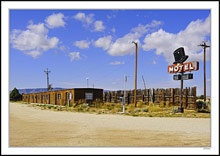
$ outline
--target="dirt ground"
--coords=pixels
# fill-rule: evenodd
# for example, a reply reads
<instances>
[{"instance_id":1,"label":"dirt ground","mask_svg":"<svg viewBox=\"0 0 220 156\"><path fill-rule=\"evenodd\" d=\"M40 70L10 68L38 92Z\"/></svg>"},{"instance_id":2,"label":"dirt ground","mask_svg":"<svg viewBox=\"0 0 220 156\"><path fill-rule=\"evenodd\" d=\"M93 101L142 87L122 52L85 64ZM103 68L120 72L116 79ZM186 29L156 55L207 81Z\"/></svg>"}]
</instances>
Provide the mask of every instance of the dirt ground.
<instances>
[{"instance_id":1,"label":"dirt ground","mask_svg":"<svg viewBox=\"0 0 220 156\"><path fill-rule=\"evenodd\" d=\"M136 117L120 115L95 114L77 113L61 111L60 112L45 110L41 110L26 104L16 103L10 103L10 119L9 132L10 130L9 141L10 147L25 147L42 146L46 147L57 146L65 146L102 147L111 146L124 147L122 146L145 147L156 147L160 146L171 147L175 146L176 147L188 146L193 147L199 146L200 147L210 147L210 118L167 118L145 117Z\"/></svg>"}]
</instances>

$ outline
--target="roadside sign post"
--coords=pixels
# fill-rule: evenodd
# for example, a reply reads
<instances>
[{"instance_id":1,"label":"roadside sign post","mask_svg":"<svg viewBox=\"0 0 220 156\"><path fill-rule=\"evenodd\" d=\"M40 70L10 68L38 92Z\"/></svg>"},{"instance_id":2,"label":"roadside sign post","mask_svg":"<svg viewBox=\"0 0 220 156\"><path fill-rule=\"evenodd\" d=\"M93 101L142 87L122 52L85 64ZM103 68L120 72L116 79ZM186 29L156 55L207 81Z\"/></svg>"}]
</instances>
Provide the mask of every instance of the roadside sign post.
<instances>
[{"instance_id":1,"label":"roadside sign post","mask_svg":"<svg viewBox=\"0 0 220 156\"><path fill-rule=\"evenodd\" d=\"M185 48L181 47L177 49L176 49L173 54L174 54L175 62L173 64L175 65L172 65L168 66L168 73L180 73L173 76L173 80L181 80L180 94L181 98L180 103L180 108L178 108L178 112L184 113L183 102L183 80L186 80L193 79L193 75L192 73L184 74L186 72L196 71L199 70L199 62L195 61L184 63L182 63L188 59L188 57L189 56L185 55L184 49Z\"/></svg>"}]
</instances>

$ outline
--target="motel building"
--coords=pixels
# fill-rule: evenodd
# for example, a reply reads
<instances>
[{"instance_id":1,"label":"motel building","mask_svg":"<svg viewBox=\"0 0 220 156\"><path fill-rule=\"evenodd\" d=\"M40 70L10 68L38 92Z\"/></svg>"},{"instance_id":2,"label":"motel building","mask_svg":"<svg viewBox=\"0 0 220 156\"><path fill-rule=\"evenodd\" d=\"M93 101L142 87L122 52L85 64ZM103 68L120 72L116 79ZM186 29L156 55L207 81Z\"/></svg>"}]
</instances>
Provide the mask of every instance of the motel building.
<instances>
[{"instance_id":1,"label":"motel building","mask_svg":"<svg viewBox=\"0 0 220 156\"><path fill-rule=\"evenodd\" d=\"M80 100L86 100L87 103L91 103L96 100L100 100L102 103L103 99L103 89L91 88L75 88L71 89L59 90L53 91L41 92L37 93L23 94L22 96L22 100L23 102L34 103L48 104L59 105L68 105L70 101L70 105L71 105L78 102Z\"/></svg>"}]
</instances>

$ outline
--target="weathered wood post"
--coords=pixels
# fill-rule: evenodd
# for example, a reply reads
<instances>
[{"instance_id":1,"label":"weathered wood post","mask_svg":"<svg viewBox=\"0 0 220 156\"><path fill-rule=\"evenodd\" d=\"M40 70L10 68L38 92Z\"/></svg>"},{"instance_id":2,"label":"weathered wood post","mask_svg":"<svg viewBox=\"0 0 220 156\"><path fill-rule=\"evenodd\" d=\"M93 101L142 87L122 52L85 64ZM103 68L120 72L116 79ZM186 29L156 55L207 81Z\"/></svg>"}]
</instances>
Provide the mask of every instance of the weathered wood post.
<instances>
[{"instance_id":1,"label":"weathered wood post","mask_svg":"<svg viewBox=\"0 0 220 156\"><path fill-rule=\"evenodd\" d=\"M117 92L115 92L115 100L114 100L116 104L117 102Z\"/></svg>"},{"instance_id":2,"label":"weathered wood post","mask_svg":"<svg viewBox=\"0 0 220 156\"><path fill-rule=\"evenodd\" d=\"M185 110L188 106L188 90L186 86L185 93Z\"/></svg>"},{"instance_id":3,"label":"weathered wood post","mask_svg":"<svg viewBox=\"0 0 220 156\"><path fill-rule=\"evenodd\" d=\"M150 90L149 88L148 90L148 106L149 104L149 100L150 96L149 98Z\"/></svg>"},{"instance_id":4,"label":"weathered wood post","mask_svg":"<svg viewBox=\"0 0 220 156\"><path fill-rule=\"evenodd\" d=\"M193 87L194 95L194 109L196 109L196 87Z\"/></svg>"},{"instance_id":5,"label":"weathered wood post","mask_svg":"<svg viewBox=\"0 0 220 156\"><path fill-rule=\"evenodd\" d=\"M153 87L153 97L152 98L154 104L155 101L155 91Z\"/></svg>"},{"instance_id":6,"label":"weathered wood post","mask_svg":"<svg viewBox=\"0 0 220 156\"><path fill-rule=\"evenodd\" d=\"M109 96L110 104L112 100L111 101L112 96L110 91L109 94Z\"/></svg>"},{"instance_id":7,"label":"weathered wood post","mask_svg":"<svg viewBox=\"0 0 220 156\"><path fill-rule=\"evenodd\" d=\"M163 89L162 100L163 98L163 104L165 108L166 105L165 92L165 89Z\"/></svg>"},{"instance_id":8,"label":"weathered wood post","mask_svg":"<svg viewBox=\"0 0 220 156\"><path fill-rule=\"evenodd\" d=\"M174 106L174 89L173 87L171 91L173 92L171 92L172 100L172 106Z\"/></svg>"},{"instance_id":9,"label":"weathered wood post","mask_svg":"<svg viewBox=\"0 0 220 156\"><path fill-rule=\"evenodd\" d=\"M127 104L131 103L130 102L130 93L128 93L127 96Z\"/></svg>"}]
</instances>

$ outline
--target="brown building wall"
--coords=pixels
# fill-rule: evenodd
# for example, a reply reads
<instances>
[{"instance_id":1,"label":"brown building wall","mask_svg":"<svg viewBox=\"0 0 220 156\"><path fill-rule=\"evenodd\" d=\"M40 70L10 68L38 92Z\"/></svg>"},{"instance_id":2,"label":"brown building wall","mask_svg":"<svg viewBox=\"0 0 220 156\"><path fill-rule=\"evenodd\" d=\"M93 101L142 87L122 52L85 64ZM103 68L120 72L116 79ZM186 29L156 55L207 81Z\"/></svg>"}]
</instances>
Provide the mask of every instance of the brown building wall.
<instances>
[{"instance_id":1,"label":"brown building wall","mask_svg":"<svg viewBox=\"0 0 220 156\"><path fill-rule=\"evenodd\" d=\"M103 96L103 89L99 89L83 88L77 88L75 89L68 89L64 90L52 91L36 93L27 94L23 94L23 102L38 103L46 104L61 105L66 105L69 103L69 99L70 101L70 105L72 105L78 101L81 100L85 100L86 97L85 96L86 93L92 93L93 95L93 99L91 100L87 100L87 102L94 101L99 98L102 102ZM70 99L70 95L71 97L71 99ZM69 94L73 94L71 95Z\"/></svg>"}]
</instances>

